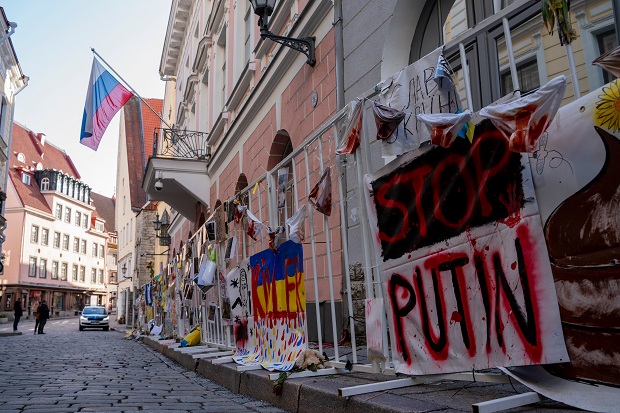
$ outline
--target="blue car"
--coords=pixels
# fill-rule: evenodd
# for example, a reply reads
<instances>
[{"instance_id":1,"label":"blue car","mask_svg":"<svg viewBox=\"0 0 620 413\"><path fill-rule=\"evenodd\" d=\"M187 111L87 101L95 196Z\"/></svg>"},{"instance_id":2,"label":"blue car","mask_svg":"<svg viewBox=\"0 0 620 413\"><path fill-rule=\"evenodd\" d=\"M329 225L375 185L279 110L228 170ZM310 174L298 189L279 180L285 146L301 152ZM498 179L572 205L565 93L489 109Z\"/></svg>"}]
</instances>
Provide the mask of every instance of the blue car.
<instances>
[{"instance_id":1,"label":"blue car","mask_svg":"<svg viewBox=\"0 0 620 413\"><path fill-rule=\"evenodd\" d=\"M100 328L105 331L109 331L109 314L104 307L100 306L87 306L80 312L79 323L79 330L82 331L86 328Z\"/></svg>"}]
</instances>

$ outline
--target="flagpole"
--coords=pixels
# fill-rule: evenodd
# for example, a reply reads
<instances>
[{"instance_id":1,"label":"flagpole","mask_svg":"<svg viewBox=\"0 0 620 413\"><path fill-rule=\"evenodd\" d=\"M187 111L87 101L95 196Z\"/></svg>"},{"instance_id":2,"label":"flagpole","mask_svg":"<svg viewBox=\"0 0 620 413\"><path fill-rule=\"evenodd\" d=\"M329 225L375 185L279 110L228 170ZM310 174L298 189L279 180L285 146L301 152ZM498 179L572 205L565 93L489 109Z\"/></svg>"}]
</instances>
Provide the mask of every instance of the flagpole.
<instances>
[{"instance_id":1,"label":"flagpole","mask_svg":"<svg viewBox=\"0 0 620 413\"><path fill-rule=\"evenodd\" d=\"M91 50L110 70L130 89L134 95L140 99L169 129L173 129L161 116L158 112L157 112L134 90L114 69L96 52L94 48L91 48Z\"/></svg>"}]
</instances>

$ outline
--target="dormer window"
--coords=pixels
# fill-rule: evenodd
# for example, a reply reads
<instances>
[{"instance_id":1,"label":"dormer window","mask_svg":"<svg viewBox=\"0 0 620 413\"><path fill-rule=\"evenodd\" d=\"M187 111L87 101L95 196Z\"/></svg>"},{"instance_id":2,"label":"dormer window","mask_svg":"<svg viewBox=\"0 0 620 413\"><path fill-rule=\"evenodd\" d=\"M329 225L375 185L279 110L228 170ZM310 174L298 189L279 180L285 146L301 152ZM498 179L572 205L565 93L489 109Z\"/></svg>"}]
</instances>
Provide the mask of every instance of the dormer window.
<instances>
[{"instance_id":1,"label":"dormer window","mask_svg":"<svg viewBox=\"0 0 620 413\"><path fill-rule=\"evenodd\" d=\"M31 183L31 177L30 175L26 173L22 173L22 182L27 185L30 185Z\"/></svg>"},{"instance_id":2,"label":"dormer window","mask_svg":"<svg viewBox=\"0 0 620 413\"><path fill-rule=\"evenodd\" d=\"M24 163L25 163L25 157L23 153L18 153L17 158L18 161Z\"/></svg>"},{"instance_id":3,"label":"dormer window","mask_svg":"<svg viewBox=\"0 0 620 413\"><path fill-rule=\"evenodd\" d=\"M40 184L41 191L45 191L49 190L50 182L49 178L43 178L41 181L41 186Z\"/></svg>"},{"instance_id":4,"label":"dormer window","mask_svg":"<svg viewBox=\"0 0 620 413\"><path fill-rule=\"evenodd\" d=\"M41 163L37 163L36 168L36 170L43 170L43 165Z\"/></svg>"}]
</instances>

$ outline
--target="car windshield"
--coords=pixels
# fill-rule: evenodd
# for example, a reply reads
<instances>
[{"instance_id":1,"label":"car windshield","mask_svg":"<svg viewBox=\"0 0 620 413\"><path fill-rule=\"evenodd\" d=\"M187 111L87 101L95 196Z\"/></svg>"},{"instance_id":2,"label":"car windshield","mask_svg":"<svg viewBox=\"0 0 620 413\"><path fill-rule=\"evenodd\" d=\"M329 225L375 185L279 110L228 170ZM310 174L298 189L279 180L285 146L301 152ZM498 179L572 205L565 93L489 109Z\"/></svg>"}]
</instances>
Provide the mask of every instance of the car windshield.
<instances>
[{"instance_id":1,"label":"car windshield","mask_svg":"<svg viewBox=\"0 0 620 413\"><path fill-rule=\"evenodd\" d=\"M101 307L92 307L88 308L84 308L83 313L85 315L102 315L106 314L105 309Z\"/></svg>"}]
</instances>

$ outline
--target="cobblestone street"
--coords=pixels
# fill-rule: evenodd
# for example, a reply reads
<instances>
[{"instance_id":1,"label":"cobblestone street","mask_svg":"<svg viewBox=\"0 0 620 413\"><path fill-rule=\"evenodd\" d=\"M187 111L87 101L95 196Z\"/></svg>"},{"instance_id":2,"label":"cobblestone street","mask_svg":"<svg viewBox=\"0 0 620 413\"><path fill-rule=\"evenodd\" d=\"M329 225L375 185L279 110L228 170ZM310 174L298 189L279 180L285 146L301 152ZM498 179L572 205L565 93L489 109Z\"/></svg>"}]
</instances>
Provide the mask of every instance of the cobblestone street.
<instances>
[{"instance_id":1,"label":"cobblestone street","mask_svg":"<svg viewBox=\"0 0 620 413\"><path fill-rule=\"evenodd\" d=\"M23 335L0 337L0 413L22 412L35 413L76 412L204 412L253 412L276 413L285 412L267 403L235 394L195 373L187 370L142 343L125 339L122 333L111 331L90 330L79 332L76 318L50 320L45 328L46 335L33 335L33 321L21 321L19 328ZM2 332L13 330L4 325Z\"/></svg>"}]
</instances>

